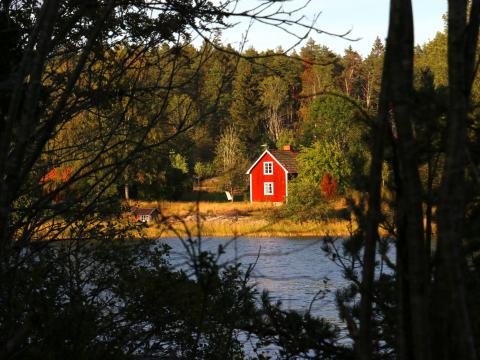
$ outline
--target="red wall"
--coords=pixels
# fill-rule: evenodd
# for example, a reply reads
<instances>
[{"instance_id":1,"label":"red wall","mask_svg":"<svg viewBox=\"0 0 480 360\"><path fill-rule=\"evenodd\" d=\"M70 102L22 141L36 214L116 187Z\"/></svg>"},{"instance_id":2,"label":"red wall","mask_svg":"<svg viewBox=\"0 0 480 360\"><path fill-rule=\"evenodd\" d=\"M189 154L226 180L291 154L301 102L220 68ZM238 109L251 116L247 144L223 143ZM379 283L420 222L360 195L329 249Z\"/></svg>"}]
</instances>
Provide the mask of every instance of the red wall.
<instances>
[{"instance_id":1,"label":"red wall","mask_svg":"<svg viewBox=\"0 0 480 360\"><path fill-rule=\"evenodd\" d=\"M267 152L263 158L259 161L251 171L251 199L255 202L284 202L286 195L286 172ZM269 161L273 162L273 175L263 175L263 163ZM264 182L274 182L274 195L264 195Z\"/></svg>"}]
</instances>

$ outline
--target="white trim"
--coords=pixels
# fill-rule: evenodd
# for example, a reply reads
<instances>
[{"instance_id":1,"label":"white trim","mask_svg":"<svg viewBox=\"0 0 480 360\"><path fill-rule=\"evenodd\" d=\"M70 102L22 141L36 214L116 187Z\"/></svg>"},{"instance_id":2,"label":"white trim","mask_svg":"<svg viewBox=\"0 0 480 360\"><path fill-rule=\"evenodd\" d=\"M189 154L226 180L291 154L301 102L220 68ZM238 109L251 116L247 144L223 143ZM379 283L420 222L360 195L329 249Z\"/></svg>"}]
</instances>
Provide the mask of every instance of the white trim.
<instances>
[{"instance_id":1,"label":"white trim","mask_svg":"<svg viewBox=\"0 0 480 360\"><path fill-rule=\"evenodd\" d=\"M274 194L274 182L265 182L263 183L264 187L264 195L273 196ZM271 185L271 193L267 193L266 191L266 187L267 185Z\"/></svg>"},{"instance_id":2,"label":"white trim","mask_svg":"<svg viewBox=\"0 0 480 360\"><path fill-rule=\"evenodd\" d=\"M267 152L268 154L268 150L265 150L259 157L252 165L247 171L246 174L250 174L251 171L263 157Z\"/></svg>"},{"instance_id":3,"label":"white trim","mask_svg":"<svg viewBox=\"0 0 480 360\"><path fill-rule=\"evenodd\" d=\"M263 174L266 175L273 175L273 161L265 161L263 164ZM269 164L270 170L272 172L266 172L266 165Z\"/></svg>"},{"instance_id":4,"label":"white trim","mask_svg":"<svg viewBox=\"0 0 480 360\"><path fill-rule=\"evenodd\" d=\"M267 150L265 150L260 156L253 164L248 170L246 173L246 174L250 174L251 171L264 156L267 153L275 160L286 173L288 173L288 170Z\"/></svg>"},{"instance_id":5,"label":"white trim","mask_svg":"<svg viewBox=\"0 0 480 360\"><path fill-rule=\"evenodd\" d=\"M285 176L285 200L287 203L288 195L288 173L286 173Z\"/></svg>"},{"instance_id":6,"label":"white trim","mask_svg":"<svg viewBox=\"0 0 480 360\"><path fill-rule=\"evenodd\" d=\"M252 204L253 200L253 196L252 183L252 175L250 172L249 176L250 186L250 201Z\"/></svg>"}]
</instances>

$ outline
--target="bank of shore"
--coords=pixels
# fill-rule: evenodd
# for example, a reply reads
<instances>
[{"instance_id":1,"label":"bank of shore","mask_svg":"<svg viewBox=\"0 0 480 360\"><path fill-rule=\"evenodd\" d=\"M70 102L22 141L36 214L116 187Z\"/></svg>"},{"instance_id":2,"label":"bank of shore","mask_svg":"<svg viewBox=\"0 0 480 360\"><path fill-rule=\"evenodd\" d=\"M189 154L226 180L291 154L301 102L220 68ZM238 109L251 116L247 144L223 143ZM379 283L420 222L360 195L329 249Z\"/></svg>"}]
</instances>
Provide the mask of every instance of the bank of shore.
<instances>
[{"instance_id":1,"label":"bank of shore","mask_svg":"<svg viewBox=\"0 0 480 360\"><path fill-rule=\"evenodd\" d=\"M148 225L144 230L144 236L151 238L186 236L196 236L200 233L203 237L233 237L238 236L261 237L304 237L327 236L344 237L350 235L355 225L349 221L335 218L319 221L312 221L300 223L280 218L281 205L265 203L233 202L136 202L133 206L150 207L156 207L160 212L160 222ZM341 209L345 205L343 200L339 200L333 207Z\"/></svg>"}]
</instances>

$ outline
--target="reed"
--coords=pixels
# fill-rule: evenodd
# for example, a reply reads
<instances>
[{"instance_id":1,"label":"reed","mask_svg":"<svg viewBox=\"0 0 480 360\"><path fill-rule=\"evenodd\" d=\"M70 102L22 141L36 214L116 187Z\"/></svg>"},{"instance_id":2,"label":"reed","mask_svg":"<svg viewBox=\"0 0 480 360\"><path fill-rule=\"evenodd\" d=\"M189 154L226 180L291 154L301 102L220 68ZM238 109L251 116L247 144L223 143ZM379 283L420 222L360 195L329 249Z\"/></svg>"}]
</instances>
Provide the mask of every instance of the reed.
<instances>
[{"instance_id":1,"label":"reed","mask_svg":"<svg viewBox=\"0 0 480 360\"><path fill-rule=\"evenodd\" d=\"M225 219L217 220L206 220L202 219L185 221L179 221L167 224L157 224L149 226L145 229L145 235L152 238L155 237L190 236L197 236L198 233L204 236L229 236L270 237L276 236L285 237L328 236L339 236L343 237L348 236L355 227L351 222L343 220L335 220L315 222L294 223L286 220L282 220L275 222L270 222L264 219L257 219L250 217L249 218L238 220Z\"/></svg>"},{"instance_id":2,"label":"reed","mask_svg":"<svg viewBox=\"0 0 480 360\"><path fill-rule=\"evenodd\" d=\"M130 204L131 206L156 207L160 210L163 220L160 224L152 224L146 227L144 231L145 236L152 238L163 237L188 236L223 236L227 237L238 236L265 237L296 237L319 236L348 236L356 226L348 220L333 219L318 221L312 221L300 223L291 221L287 219L278 219L275 215L281 210L282 204L266 203L234 202L183 202L161 201L150 202L139 201ZM345 199L340 199L331 205L333 209L345 208Z\"/></svg>"}]
</instances>

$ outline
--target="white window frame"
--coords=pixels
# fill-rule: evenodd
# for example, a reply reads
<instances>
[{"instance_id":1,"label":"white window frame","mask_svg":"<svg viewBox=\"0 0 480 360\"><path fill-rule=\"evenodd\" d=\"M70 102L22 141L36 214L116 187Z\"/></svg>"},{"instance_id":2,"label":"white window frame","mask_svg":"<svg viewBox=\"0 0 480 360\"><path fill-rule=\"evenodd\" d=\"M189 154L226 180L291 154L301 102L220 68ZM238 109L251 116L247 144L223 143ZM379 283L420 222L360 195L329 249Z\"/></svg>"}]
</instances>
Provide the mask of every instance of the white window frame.
<instances>
[{"instance_id":1,"label":"white window frame","mask_svg":"<svg viewBox=\"0 0 480 360\"><path fill-rule=\"evenodd\" d=\"M273 175L273 162L264 162L263 165L263 174L266 175Z\"/></svg>"},{"instance_id":2,"label":"white window frame","mask_svg":"<svg viewBox=\"0 0 480 360\"><path fill-rule=\"evenodd\" d=\"M264 195L274 195L274 183L272 182L265 182L264 185ZM271 192L268 192L267 189L270 190L271 188Z\"/></svg>"},{"instance_id":3,"label":"white window frame","mask_svg":"<svg viewBox=\"0 0 480 360\"><path fill-rule=\"evenodd\" d=\"M141 215L140 218L142 222L147 222L149 221L149 217L151 216L147 215Z\"/></svg>"}]
</instances>

